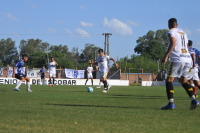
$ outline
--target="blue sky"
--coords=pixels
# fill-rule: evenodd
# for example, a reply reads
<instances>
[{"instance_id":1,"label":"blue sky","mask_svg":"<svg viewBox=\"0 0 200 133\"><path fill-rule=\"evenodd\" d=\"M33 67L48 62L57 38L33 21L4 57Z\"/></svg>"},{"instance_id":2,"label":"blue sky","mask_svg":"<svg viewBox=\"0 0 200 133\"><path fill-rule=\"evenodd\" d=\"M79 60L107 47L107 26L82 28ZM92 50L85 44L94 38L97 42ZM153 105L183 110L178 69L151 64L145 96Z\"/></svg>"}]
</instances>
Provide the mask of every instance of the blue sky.
<instances>
[{"instance_id":1,"label":"blue sky","mask_svg":"<svg viewBox=\"0 0 200 133\"><path fill-rule=\"evenodd\" d=\"M200 7L199 9L200 1L198 0L189 1L177 0L141 0L139 1L131 0L74 0L76 1L69 0L1 0L0 9L0 39L10 37L16 42L16 46L19 48L20 40L25 39L38 38L45 42L46 41L52 45L67 45L70 51L74 47L79 47L79 51L84 48L86 43L94 44L100 47L104 48L104 37L100 34L107 32L114 34L110 38L110 56L116 59L122 57L134 55L134 48L137 44L136 41L139 37L145 35L150 30L167 29L169 19L173 17L177 18L179 26L182 29L188 34L188 38L192 40L196 48L200 50Z\"/></svg>"}]
</instances>

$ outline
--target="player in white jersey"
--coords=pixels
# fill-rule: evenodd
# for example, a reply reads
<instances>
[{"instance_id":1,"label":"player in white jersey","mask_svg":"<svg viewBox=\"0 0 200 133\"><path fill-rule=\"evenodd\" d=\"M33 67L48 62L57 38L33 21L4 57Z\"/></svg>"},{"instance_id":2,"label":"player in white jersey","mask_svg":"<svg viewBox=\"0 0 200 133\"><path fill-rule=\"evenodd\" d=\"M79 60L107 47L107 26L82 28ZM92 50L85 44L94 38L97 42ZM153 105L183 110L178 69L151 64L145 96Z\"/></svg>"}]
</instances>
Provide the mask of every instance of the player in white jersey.
<instances>
[{"instance_id":1,"label":"player in white jersey","mask_svg":"<svg viewBox=\"0 0 200 133\"><path fill-rule=\"evenodd\" d=\"M52 87L54 87L54 83L56 75L56 66L58 66L58 64L54 59L54 57L51 57L51 61L48 65L47 68L48 66L49 72L49 86L50 88L52 83ZM52 77L53 79L53 84L51 81Z\"/></svg>"},{"instance_id":2,"label":"player in white jersey","mask_svg":"<svg viewBox=\"0 0 200 133\"><path fill-rule=\"evenodd\" d=\"M199 105L199 102L197 101L193 92L193 88L187 81L188 72L189 72L191 66L191 62L192 60L190 55L188 51L188 44L187 46L188 41L187 36L182 30L177 28L178 24L177 25L177 21L175 18L171 18L168 22L168 26L170 30L167 32L168 42L168 49L166 53L164 58L162 59L162 63L166 63L169 55L170 61L170 63L168 69L168 75L166 83L166 90L169 102L168 105L165 106L161 108L162 110L173 109L175 108L173 95L174 91L172 81L173 83L174 78L176 77L180 78L179 81L185 89L187 93L191 99L191 105L190 109L193 110Z\"/></svg>"},{"instance_id":3,"label":"player in white jersey","mask_svg":"<svg viewBox=\"0 0 200 133\"><path fill-rule=\"evenodd\" d=\"M98 50L100 57L98 57L95 64L97 65L99 62L99 70L101 73L101 80L102 80L104 84L104 88L103 93L106 93L108 90L107 76L108 62L109 60L113 60L114 63L117 68L118 68L118 65L114 59L109 56L104 55L103 53L103 49L100 49Z\"/></svg>"},{"instance_id":4,"label":"player in white jersey","mask_svg":"<svg viewBox=\"0 0 200 133\"><path fill-rule=\"evenodd\" d=\"M91 79L92 87L93 85L93 77L92 72L94 72L92 65L92 64L91 62L89 67L88 65L87 72L87 79L85 83L86 86L88 80Z\"/></svg>"},{"instance_id":5,"label":"player in white jersey","mask_svg":"<svg viewBox=\"0 0 200 133\"><path fill-rule=\"evenodd\" d=\"M107 73L111 74L110 69L110 67L108 63L108 68ZM99 86L95 87L97 88L101 88L101 81L102 83L101 79L99 82ZM108 82L107 80L108 86L108 90L111 86ZM107 75L108 77L108 74Z\"/></svg>"}]
</instances>

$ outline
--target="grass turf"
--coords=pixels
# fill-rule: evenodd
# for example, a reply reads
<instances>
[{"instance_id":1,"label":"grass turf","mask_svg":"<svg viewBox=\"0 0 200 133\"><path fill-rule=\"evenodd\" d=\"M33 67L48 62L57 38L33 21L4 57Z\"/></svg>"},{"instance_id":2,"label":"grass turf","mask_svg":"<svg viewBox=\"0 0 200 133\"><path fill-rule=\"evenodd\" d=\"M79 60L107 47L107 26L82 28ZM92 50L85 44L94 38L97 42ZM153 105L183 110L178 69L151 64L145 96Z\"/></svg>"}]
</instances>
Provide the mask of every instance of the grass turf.
<instances>
[{"instance_id":1,"label":"grass turf","mask_svg":"<svg viewBox=\"0 0 200 133\"><path fill-rule=\"evenodd\" d=\"M26 92L26 86L22 85L20 88L20 92L13 91L14 85L0 85L0 127L0 132L76 132L93 132L91 133L100 132L167 132L200 132L200 126L199 128L200 120L199 118L200 114L200 108L197 107L197 109L193 111L189 110L190 106L190 100L183 88L179 87L175 87L175 92L174 96L175 100L175 110L160 110L160 107L165 106L168 102L166 96L165 87L141 87L137 86L123 87L111 87L109 93L105 94L102 93L102 89L97 89L93 87L95 91L91 93L87 92L87 86L58 86L52 87L37 85L32 85L31 88L33 93Z\"/></svg>"}]
</instances>

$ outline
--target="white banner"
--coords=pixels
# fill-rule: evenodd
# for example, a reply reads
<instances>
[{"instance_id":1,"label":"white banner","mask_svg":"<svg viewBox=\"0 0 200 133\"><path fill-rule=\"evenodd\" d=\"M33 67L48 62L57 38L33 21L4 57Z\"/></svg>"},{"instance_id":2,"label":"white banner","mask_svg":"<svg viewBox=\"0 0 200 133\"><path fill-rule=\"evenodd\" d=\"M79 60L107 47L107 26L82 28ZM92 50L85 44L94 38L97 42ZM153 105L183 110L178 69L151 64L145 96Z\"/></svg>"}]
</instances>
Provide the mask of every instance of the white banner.
<instances>
[{"instance_id":1,"label":"white banner","mask_svg":"<svg viewBox=\"0 0 200 133\"><path fill-rule=\"evenodd\" d=\"M13 67L10 67L9 65L9 70L8 77L12 77L13 73Z\"/></svg>"},{"instance_id":2,"label":"white banner","mask_svg":"<svg viewBox=\"0 0 200 133\"><path fill-rule=\"evenodd\" d=\"M0 67L0 76L3 76L3 73L4 67Z\"/></svg>"},{"instance_id":3,"label":"white banner","mask_svg":"<svg viewBox=\"0 0 200 133\"><path fill-rule=\"evenodd\" d=\"M55 79L55 80L54 84L57 85L85 85L85 83L86 79ZM109 84L111 84L113 86L129 86L129 80L108 80ZM12 78L1 78L0 76L0 87L2 83L3 84L16 84L20 81L18 79ZM39 78L30 78L30 84L33 85L42 85L41 79ZM99 79L94 79L93 82L94 85L99 85ZM49 80L47 77L45 80L45 84L48 85ZM88 82L87 85L92 85L91 84L91 82ZM87 91L87 86L85 87L85 91ZM26 82L23 82L23 84L26 84ZM103 90L103 85L102 88ZM34 89L33 90L34 92Z\"/></svg>"},{"instance_id":4,"label":"white banner","mask_svg":"<svg viewBox=\"0 0 200 133\"><path fill-rule=\"evenodd\" d=\"M70 69L65 69L65 74L67 78L74 78L75 80L76 76L76 70ZM84 74L85 70L77 70L77 78L82 79L84 78Z\"/></svg>"},{"instance_id":5,"label":"white banner","mask_svg":"<svg viewBox=\"0 0 200 133\"><path fill-rule=\"evenodd\" d=\"M84 76L85 70L77 70L77 78L80 79L84 79ZM76 70L74 75L75 77L76 75Z\"/></svg>"},{"instance_id":6,"label":"white banner","mask_svg":"<svg viewBox=\"0 0 200 133\"><path fill-rule=\"evenodd\" d=\"M39 71L37 70L35 70L29 69L27 73L27 76L31 78L35 78L39 76L38 75Z\"/></svg>"},{"instance_id":7,"label":"white banner","mask_svg":"<svg viewBox=\"0 0 200 133\"><path fill-rule=\"evenodd\" d=\"M67 78L74 78L74 70L72 69L65 69L65 74Z\"/></svg>"}]
</instances>

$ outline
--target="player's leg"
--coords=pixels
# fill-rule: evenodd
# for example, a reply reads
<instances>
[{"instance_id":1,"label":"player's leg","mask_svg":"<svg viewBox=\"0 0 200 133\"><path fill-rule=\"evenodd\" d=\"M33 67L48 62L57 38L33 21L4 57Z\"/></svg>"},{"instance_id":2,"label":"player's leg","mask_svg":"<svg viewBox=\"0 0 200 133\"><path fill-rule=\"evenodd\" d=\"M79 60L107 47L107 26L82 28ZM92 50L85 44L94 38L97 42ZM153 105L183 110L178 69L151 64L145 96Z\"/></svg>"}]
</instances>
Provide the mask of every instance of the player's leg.
<instances>
[{"instance_id":1,"label":"player's leg","mask_svg":"<svg viewBox=\"0 0 200 133\"><path fill-rule=\"evenodd\" d=\"M108 91L111 87L111 83L110 85L107 79L107 81ZM107 73L107 77L106 78L108 77L108 71Z\"/></svg>"},{"instance_id":2,"label":"player's leg","mask_svg":"<svg viewBox=\"0 0 200 133\"><path fill-rule=\"evenodd\" d=\"M52 76L50 76L49 79L49 87L51 87L52 81L51 82Z\"/></svg>"},{"instance_id":3,"label":"player's leg","mask_svg":"<svg viewBox=\"0 0 200 133\"><path fill-rule=\"evenodd\" d=\"M55 77L53 77L52 87L54 87L55 81Z\"/></svg>"},{"instance_id":4,"label":"player's leg","mask_svg":"<svg viewBox=\"0 0 200 133\"><path fill-rule=\"evenodd\" d=\"M173 83L172 83L174 79L176 76L175 70L176 71L178 67L177 64L176 64L173 62L171 62L168 67L168 75L166 83L166 89L167 97L169 102L168 105L165 106L160 109L164 109L163 110L169 109L173 109L175 108L173 94L174 92Z\"/></svg>"},{"instance_id":5,"label":"player's leg","mask_svg":"<svg viewBox=\"0 0 200 133\"><path fill-rule=\"evenodd\" d=\"M107 72L102 72L102 79L104 86L104 88L103 93L107 93L108 89L107 77L106 79L107 75Z\"/></svg>"},{"instance_id":6,"label":"player's leg","mask_svg":"<svg viewBox=\"0 0 200 133\"><path fill-rule=\"evenodd\" d=\"M86 86L88 79L89 81L89 75L87 75L87 78L85 84Z\"/></svg>"},{"instance_id":7,"label":"player's leg","mask_svg":"<svg viewBox=\"0 0 200 133\"><path fill-rule=\"evenodd\" d=\"M91 77L91 82L93 87L93 77Z\"/></svg>"},{"instance_id":8,"label":"player's leg","mask_svg":"<svg viewBox=\"0 0 200 133\"><path fill-rule=\"evenodd\" d=\"M194 94L192 85L189 84L187 80L188 74L188 73L190 70L190 68L191 64L189 63L182 63L184 64L183 66L182 73L181 77L179 81L182 85L183 87L184 88L191 99L191 108L189 109L193 110L197 108L196 107L200 104L199 103L196 99L195 95Z\"/></svg>"},{"instance_id":9,"label":"player's leg","mask_svg":"<svg viewBox=\"0 0 200 133\"><path fill-rule=\"evenodd\" d=\"M27 90L28 92L32 92L32 90L30 88L30 79L27 75L25 78L25 79L27 82Z\"/></svg>"},{"instance_id":10,"label":"player's leg","mask_svg":"<svg viewBox=\"0 0 200 133\"><path fill-rule=\"evenodd\" d=\"M14 89L14 91L20 91L19 87L21 86L21 83L25 81L24 77L20 77L20 74L15 74L15 78L20 80L17 84L17 85Z\"/></svg>"}]
</instances>

